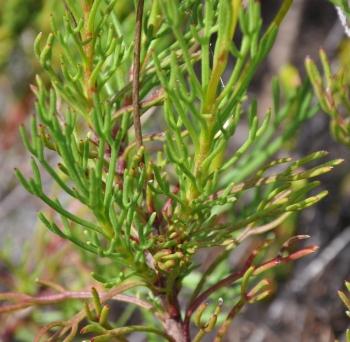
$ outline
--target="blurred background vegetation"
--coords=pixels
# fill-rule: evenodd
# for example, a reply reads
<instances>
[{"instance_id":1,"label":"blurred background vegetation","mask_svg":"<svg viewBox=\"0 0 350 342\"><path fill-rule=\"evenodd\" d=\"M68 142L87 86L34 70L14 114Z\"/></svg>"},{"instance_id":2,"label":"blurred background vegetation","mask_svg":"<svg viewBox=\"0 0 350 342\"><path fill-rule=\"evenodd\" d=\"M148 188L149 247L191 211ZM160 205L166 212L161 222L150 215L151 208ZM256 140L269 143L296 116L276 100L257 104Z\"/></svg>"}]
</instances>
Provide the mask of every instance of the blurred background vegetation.
<instances>
[{"instance_id":1,"label":"blurred background vegetation","mask_svg":"<svg viewBox=\"0 0 350 342\"><path fill-rule=\"evenodd\" d=\"M72 249L70 244L46 232L37 222L35 214L40 207L40 203L19 186L13 172L15 166L29 171L27 157L18 134L18 128L33 112L33 97L30 88L36 74L41 72L33 54L33 41L39 31L49 32L51 12L63 13L64 2L60 0L0 0L0 172L1 176L0 189L0 291L18 291L34 294L44 293L48 287L35 281L38 277L77 290L91 285L88 256L80 254ZM320 112L306 123L277 156L285 156L287 151L295 156L300 157L317 150L328 150L333 158L344 158L346 163L323 177L322 184L331 194L316 206L308 209L301 215L292 217L278 229L278 237L281 241L293 233L309 234L320 249L317 255L301 260L289 270L273 274L279 289L269 301L248 308L233 326L227 341L271 342L278 341L332 341L336 338L342 341L347 324L343 306L337 295L337 291L342 288L344 279L349 279L350 241L350 180L349 149L334 141L329 130L329 117ZM344 76L349 79L350 41L344 34L333 6L326 1L312 0L296 0L283 25L276 44L271 54L256 76L251 92L259 99L261 113L271 105L270 89L273 76L278 75L286 91L290 90L305 78L304 59L308 54L318 61L318 49L323 46L331 61L332 67L345 69ZM38 325L70 316L77 308L70 303L58 307L38 310L27 309L0 320L0 341L31 341ZM136 323L140 318L133 308L115 307L115 312L121 323L131 320ZM126 0L117 2L120 19L127 23L134 2ZM263 16L268 20L280 3L275 0L263 0L262 5ZM235 267L250 246L245 244L233 254L228 267ZM203 269L213 256L209 255L198 255ZM132 341L143 341L135 336ZM243 138L237 134L237 143ZM245 131L244 122L241 131Z\"/></svg>"}]
</instances>

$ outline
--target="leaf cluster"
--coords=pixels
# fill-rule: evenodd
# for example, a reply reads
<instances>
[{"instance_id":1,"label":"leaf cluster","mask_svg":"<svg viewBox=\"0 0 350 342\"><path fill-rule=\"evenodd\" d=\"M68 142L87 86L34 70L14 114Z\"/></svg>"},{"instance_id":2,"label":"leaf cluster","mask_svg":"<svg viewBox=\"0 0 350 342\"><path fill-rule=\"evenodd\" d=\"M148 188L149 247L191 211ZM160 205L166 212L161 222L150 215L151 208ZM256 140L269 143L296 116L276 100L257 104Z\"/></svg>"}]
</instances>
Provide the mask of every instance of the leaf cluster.
<instances>
[{"instance_id":1,"label":"leaf cluster","mask_svg":"<svg viewBox=\"0 0 350 342\"><path fill-rule=\"evenodd\" d=\"M349 318L350 316L350 300L349 293L346 293L342 291L338 291L338 294L340 298L344 304L347 310L346 313ZM346 332L346 340L347 342L350 341L350 330L349 328ZM349 282L345 282L345 286L346 286L348 292L350 292L350 284Z\"/></svg>"},{"instance_id":2,"label":"leaf cluster","mask_svg":"<svg viewBox=\"0 0 350 342\"><path fill-rule=\"evenodd\" d=\"M350 123L348 115L348 112L350 108L349 94L349 84L346 78L345 70L339 69L337 72L333 73L327 56L323 50L320 50L320 58L322 66L322 71L319 71L315 63L309 58L307 58L305 63L307 72L322 110L330 116L330 126L332 134L337 141L348 147L350 146Z\"/></svg>"}]
</instances>

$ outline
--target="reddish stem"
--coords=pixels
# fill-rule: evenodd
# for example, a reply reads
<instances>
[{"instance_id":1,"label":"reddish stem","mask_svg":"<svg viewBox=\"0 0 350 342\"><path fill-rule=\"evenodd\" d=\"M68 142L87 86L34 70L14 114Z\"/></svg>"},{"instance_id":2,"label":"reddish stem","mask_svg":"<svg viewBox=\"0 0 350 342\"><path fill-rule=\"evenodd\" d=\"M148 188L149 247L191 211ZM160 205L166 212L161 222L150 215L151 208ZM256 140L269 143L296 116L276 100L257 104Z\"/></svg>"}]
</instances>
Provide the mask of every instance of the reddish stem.
<instances>
[{"instance_id":1,"label":"reddish stem","mask_svg":"<svg viewBox=\"0 0 350 342\"><path fill-rule=\"evenodd\" d=\"M192 315L199 306L202 303L213 293L224 286L228 286L242 277L251 265L257 253L257 250L254 250L248 258L245 263L242 269L238 271L233 273L212 286L203 292L194 299L186 311L184 322L184 327L186 336L190 341L190 320Z\"/></svg>"},{"instance_id":2,"label":"reddish stem","mask_svg":"<svg viewBox=\"0 0 350 342\"><path fill-rule=\"evenodd\" d=\"M184 324L184 332L186 337L186 341L190 341L190 320L192 315L199 306L201 304L213 293L222 287L230 285L242 277L243 277L247 270L251 267L255 257L261 248L256 248L250 255L246 261L242 269L238 271L233 273L212 286L203 292L199 295L190 303L185 315ZM307 246L302 249L288 255L284 256L279 255L274 258L267 261L259 265L253 266L255 275L259 274L280 264L290 262L313 253L317 250L317 246ZM233 309L232 313L233 315L237 312ZM295 238L293 242L301 239ZM285 249L285 245L282 249Z\"/></svg>"}]
</instances>

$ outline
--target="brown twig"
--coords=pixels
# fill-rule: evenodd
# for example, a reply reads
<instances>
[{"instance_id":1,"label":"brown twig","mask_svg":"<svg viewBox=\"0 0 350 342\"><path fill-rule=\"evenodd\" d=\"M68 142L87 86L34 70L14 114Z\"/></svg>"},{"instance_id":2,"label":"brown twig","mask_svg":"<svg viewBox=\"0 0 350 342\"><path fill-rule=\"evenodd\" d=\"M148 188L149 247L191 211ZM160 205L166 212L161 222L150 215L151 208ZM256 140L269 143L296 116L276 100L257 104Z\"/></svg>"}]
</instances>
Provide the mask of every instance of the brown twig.
<instances>
[{"instance_id":1,"label":"brown twig","mask_svg":"<svg viewBox=\"0 0 350 342\"><path fill-rule=\"evenodd\" d=\"M67 291L67 292L56 294L41 295L36 297L32 296L26 296L22 294L18 293L1 293L1 297L8 299L6 300L13 299L20 300L20 303L15 304L11 304L5 305L0 307L0 314L3 314L15 311L24 309L32 306L39 305L48 305L62 302L66 300L75 299L91 299L92 297L91 292L75 292ZM147 310L152 309L152 305L149 303L138 298L126 295L116 295L108 299L112 300L124 302L136 305ZM102 293L102 297L107 294Z\"/></svg>"},{"instance_id":2,"label":"brown twig","mask_svg":"<svg viewBox=\"0 0 350 342\"><path fill-rule=\"evenodd\" d=\"M58 331L56 337L62 337L69 333L68 337L72 338L76 335L80 322L85 318L86 314L86 310L85 308L82 310L73 317L67 321L61 321L53 322L47 325L41 329L35 338L34 342L40 342L45 335L54 327L62 327L62 330ZM100 295L101 303L117 298L120 298L121 293L138 286L144 286L143 282L142 282L136 280L123 283L107 292ZM160 313L156 312L156 316L160 319L162 318ZM90 310L92 310L92 304L88 304ZM134 300L133 303L137 305Z\"/></svg>"},{"instance_id":3,"label":"brown twig","mask_svg":"<svg viewBox=\"0 0 350 342\"><path fill-rule=\"evenodd\" d=\"M139 108L142 109L148 109L159 104L163 101L165 94L163 89L158 89L158 90L153 93L153 94L143 101L139 102ZM133 105L129 104L125 105L119 109L113 114L112 118L114 121L119 118L123 116L125 113L129 113L133 112ZM142 114L141 112L140 115Z\"/></svg>"},{"instance_id":4,"label":"brown twig","mask_svg":"<svg viewBox=\"0 0 350 342\"><path fill-rule=\"evenodd\" d=\"M21 293L10 292L0 293L0 300L15 301L17 303L0 306L0 314L8 313L37 305L46 305L63 302L63 301L73 299L89 299L93 297L90 291L61 291L60 293L32 296ZM124 287L118 287L107 292L101 292L100 296L102 301L113 300L130 303L150 311L153 307L152 304L138 298L127 295L120 294L120 288ZM140 285L142 283L132 282L128 285L126 284L123 286L127 289Z\"/></svg>"},{"instance_id":5,"label":"brown twig","mask_svg":"<svg viewBox=\"0 0 350 342\"><path fill-rule=\"evenodd\" d=\"M144 5L144 0L139 0L138 3L136 17L136 23L134 43L135 44L134 49L133 77L132 101L133 103L133 118L134 124L135 136L137 147L143 146L142 133L140 115L140 66L141 46L142 24L143 13Z\"/></svg>"}]
</instances>

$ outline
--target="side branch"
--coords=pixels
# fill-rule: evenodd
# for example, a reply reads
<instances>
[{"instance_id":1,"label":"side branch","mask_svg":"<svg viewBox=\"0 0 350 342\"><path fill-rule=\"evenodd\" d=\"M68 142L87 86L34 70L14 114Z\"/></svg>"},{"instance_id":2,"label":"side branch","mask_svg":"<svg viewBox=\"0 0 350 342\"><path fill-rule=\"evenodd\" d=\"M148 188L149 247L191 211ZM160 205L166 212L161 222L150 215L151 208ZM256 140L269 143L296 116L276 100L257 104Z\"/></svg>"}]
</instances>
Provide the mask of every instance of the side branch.
<instances>
[{"instance_id":1,"label":"side branch","mask_svg":"<svg viewBox=\"0 0 350 342\"><path fill-rule=\"evenodd\" d=\"M7 304L0 306L0 314L3 314L28 308L29 307L43 305L48 305L60 303L67 300L76 299L93 299L91 292L85 291L77 292L67 291L60 293L56 294L52 294L42 295L36 297L27 295L20 293L5 292L0 294L0 301L5 300L10 300L17 301L17 303L11 304ZM108 293L102 293L102 299L119 301L135 305L147 310L152 310L153 308L152 304L149 303L136 297L120 294L111 297Z\"/></svg>"},{"instance_id":2,"label":"side branch","mask_svg":"<svg viewBox=\"0 0 350 342\"><path fill-rule=\"evenodd\" d=\"M313 245L292 251L292 247L299 241L309 238L307 235L298 235L291 238L284 243L278 255L275 257L257 265L253 265L254 260L257 255L265 245L264 244L253 250L245 262L243 266L239 271L231 273L230 275L213 285L193 299L189 304L185 314L184 325L185 334L188 339L190 338L190 320L193 314L198 308L211 294L224 287L229 286L244 276L249 268L253 267L253 275L258 275L281 264L285 264L303 257L315 252L319 248ZM231 314L235 315L235 310L233 310Z\"/></svg>"}]
</instances>

